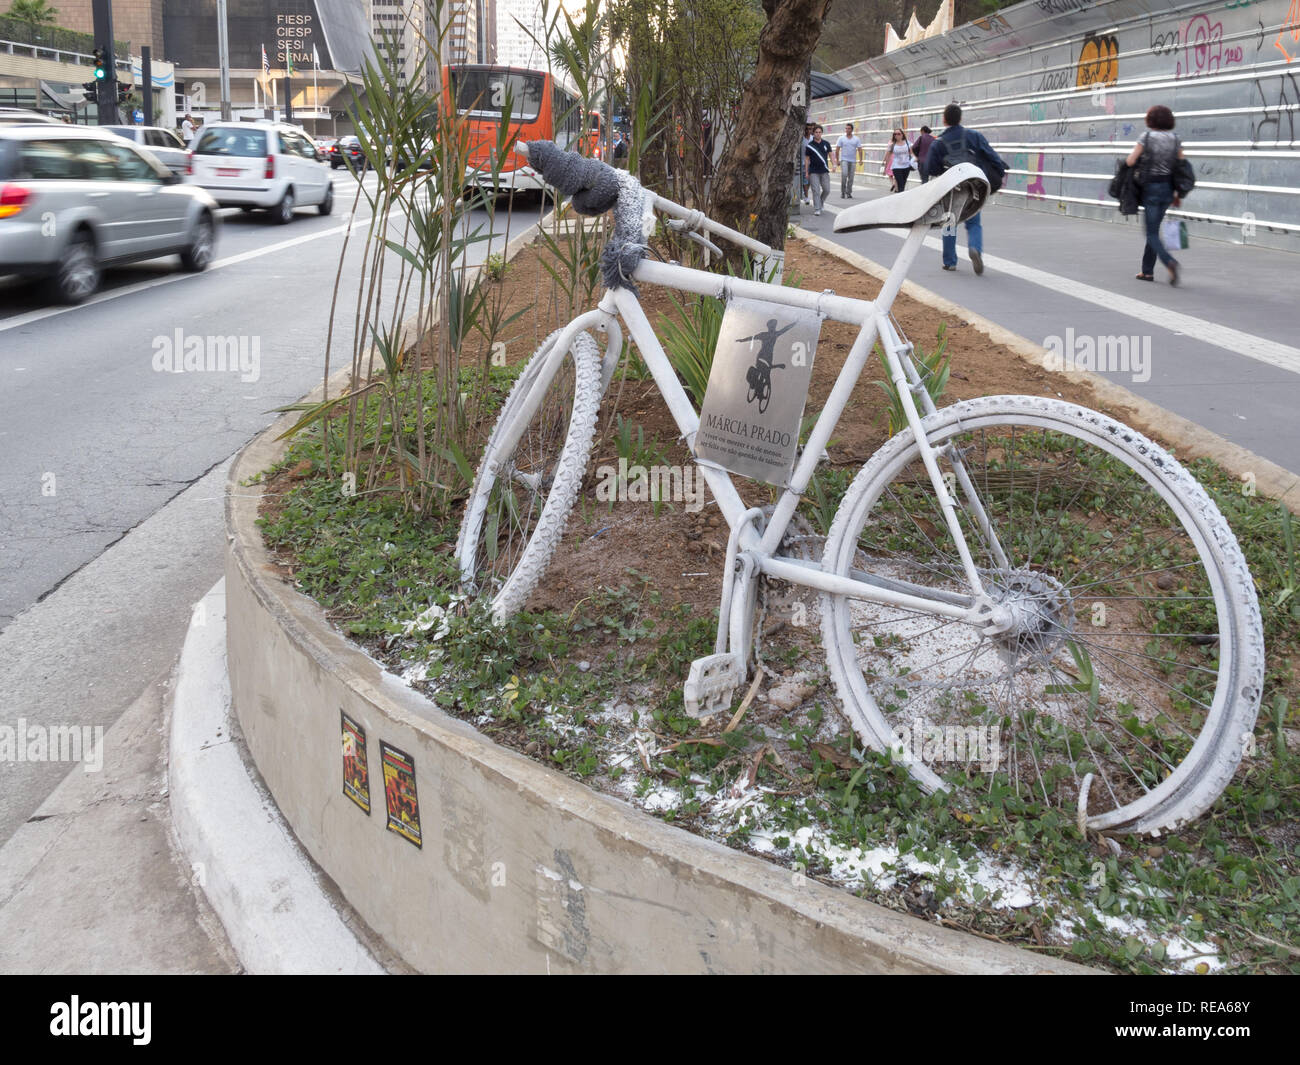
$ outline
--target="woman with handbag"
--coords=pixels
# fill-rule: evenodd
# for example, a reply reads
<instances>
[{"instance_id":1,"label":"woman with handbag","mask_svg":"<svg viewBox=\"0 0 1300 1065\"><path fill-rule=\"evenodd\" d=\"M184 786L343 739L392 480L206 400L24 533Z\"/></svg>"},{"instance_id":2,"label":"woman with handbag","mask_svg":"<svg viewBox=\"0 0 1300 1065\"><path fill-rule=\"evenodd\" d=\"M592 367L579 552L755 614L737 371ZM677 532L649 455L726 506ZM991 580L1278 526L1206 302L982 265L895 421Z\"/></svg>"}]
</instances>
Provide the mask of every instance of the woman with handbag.
<instances>
[{"instance_id":1,"label":"woman with handbag","mask_svg":"<svg viewBox=\"0 0 1300 1065\"><path fill-rule=\"evenodd\" d=\"M1154 282L1153 268L1158 257L1169 272L1171 286L1179 283L1179 264L1165 247L1161 239L1161 224L1168 208L1181 205L1181 199L1174 187L1175 172L1180 160L1185 159L1180 138L1174 133L1175 119L1171 110L1162 104L1150 108L1146 116L1147 128L1128 157L1127 164L1136 168L1136 178L1145 215L1146 240L1143 253L1141 271L1135 279Z\"/></svg>"},{"instance_id":2,"label":"woman with handbag","mask_svg":"<svg viewBox=\"0 0 1300 1065\"><path fill-rule=\"evenodd\" d=\"M882 167L882 171L889 177L892 191L901 192L905 187L908 175L914 164L910 146L903 129L894 129L890 145L886 148Z\"/></svg>"}]
</instances>

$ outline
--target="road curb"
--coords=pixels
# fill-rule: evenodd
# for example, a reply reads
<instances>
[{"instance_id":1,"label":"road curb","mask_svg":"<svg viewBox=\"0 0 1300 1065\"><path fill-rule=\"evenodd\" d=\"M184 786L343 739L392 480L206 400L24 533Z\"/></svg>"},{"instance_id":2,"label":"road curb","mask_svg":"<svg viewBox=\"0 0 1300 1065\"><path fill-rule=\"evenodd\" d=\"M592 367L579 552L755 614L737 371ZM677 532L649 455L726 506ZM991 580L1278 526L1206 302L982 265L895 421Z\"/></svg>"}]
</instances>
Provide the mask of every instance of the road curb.
<instances>
[{"instance_id":1,"label":"road curb","mask_svg":"<svg viewBox=\"0 0 1300 1065\"><path fill-rule=\"evenodd\" d=\"M230 688L226 671L224 578L197 604L178 664L171 702L169 796L175 835L190 863L195 880L215 910L246 972L257 974L382 974L384 969L363 946L320 885L274 805L265 801L249 776L232 735Z\"/></svg>"},{"instance_id":2,"label":"road curb","mask_svg":"<svg viewBox=\"0 0 1300 1065\"><path fill-rule=\"evenodd\" d=\"M905 281L900 291L907 296L974 327L1030 365L1091 387L1101 404L1124 410L1123 420L1148 435L1161 438L1182 462L1194 458L1210 458L1243 482L1253 477L1256 492L1284 503L1294 513L1300 517L1300 475L1266 459L1092 371L1064 370L1051 364L1047 349L959 304L911 281ZM831 255L883 282L890 272L886 266L798 226L794 233L813 248Z\"/></svg>"}]
</instances>

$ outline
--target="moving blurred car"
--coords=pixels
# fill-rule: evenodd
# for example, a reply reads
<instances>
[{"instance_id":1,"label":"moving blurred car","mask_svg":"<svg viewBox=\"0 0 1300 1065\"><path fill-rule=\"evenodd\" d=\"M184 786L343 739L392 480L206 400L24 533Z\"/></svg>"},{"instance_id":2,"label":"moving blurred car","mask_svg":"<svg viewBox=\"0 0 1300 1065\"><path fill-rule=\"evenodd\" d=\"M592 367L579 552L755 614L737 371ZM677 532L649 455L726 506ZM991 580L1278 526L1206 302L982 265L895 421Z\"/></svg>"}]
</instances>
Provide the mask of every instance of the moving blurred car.
<instances>
[{"instance_id":1,"label":"moving blurred car","mask_svg":"<svg viewBox=\"0 0 1300 1065\"><path fill-rule=\"evenodd\" d=\"M117 134L144 148L154 155L174 173L184 176L188 166L188 153L184 141L175 131L165 128L128 125L109 125L98 128Z\"/></svg>"},{"instance_id":2,"label":"moving blurred car","mask_svg":"<svg viewBox=\"0 0 1300 1065\"><path fill-rule=\"evenodd\" d=\"M0 107L0 126L21 124L65 125L60 120L29 109L6 107Z\"/></svg>"},{"instance_id":3,"label":"moving blurred car","mask_svg":"<svg viewBox=\"0 0 1300 1065\"><path fill-rule=\"evenodd\" d=\"M351 165L351 169L359 171L365 171L369 166L363 147L358 137L349 135L339 138L333 147L329 157L330 164L332 169Z\"/></svg>"},{"instance_id":4,"label":"moving blurred car","mask_svg":"<svg viewBox=\"0 0 1300 1065\"><path fill-rule=\"evenodd\" d=\"M47 279L54 296L64 303L79 303L98 289L103 267L177 253L185 270L202 272L212 261L216 243L216 202L202 190L183 185L164 165L121 138L92 127L58 125L41 124L0 126L0 273Z\"/></svg>"},{"instance_id":5,"label":"moving blurred car","mask_svg":"<svg viewBox=\"0 0 1300 1065\"><path fill-rule=\"evenodd\" d=\"M265 122L251 123L205 123L191 147L187 181L208 191L221 206L239 206L246 210L266 209L275 223L288 224L297 205L316 205L321 215L331 214L333 199L331 170L323 164L324 156L304 129L281 123Z\"/></svg>"}]
</instances>

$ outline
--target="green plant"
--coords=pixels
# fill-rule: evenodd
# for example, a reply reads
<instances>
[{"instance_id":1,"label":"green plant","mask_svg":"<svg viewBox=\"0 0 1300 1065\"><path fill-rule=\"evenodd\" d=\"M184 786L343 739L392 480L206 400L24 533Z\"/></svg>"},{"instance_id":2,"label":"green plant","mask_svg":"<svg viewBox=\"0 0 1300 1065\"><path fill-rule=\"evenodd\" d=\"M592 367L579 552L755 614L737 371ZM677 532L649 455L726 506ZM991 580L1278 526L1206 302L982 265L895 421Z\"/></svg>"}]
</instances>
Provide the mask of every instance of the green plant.
<instances>
[{"instance_id":1,"label":"green plant","mask_svg":"<svg viewBox=\"0 0 1300 1065\"><path fill-rule=\"evenodd\" d=\"M1278 503L1278 511L1283 537L1284 549L1284 557L1281 562L1275 557L1271 557L1281 587L1274 597L1272 606L1279 611L1300 592L1300 577L1297 573L1296 545L1292 514L1285 504ZM1300 616L1300 599L1293 601L1290 610L1293 616Z\"/></svg>"},{"instance_id":2,"label":"green plant","mask_svg":"<svg viewBox=\"0 0 1300 1065\"><path fill-rule=\"evenodd\" d=\"M511 138L508 100L491 147L471 144L469 117L439 98L446 89L429 64L444 42L423 39L424 25L411 26L428 48L408 77L398 66L393 38L367 62L361 76L365 108L352 115L363 149L379 178L374 187L358 181L355 204L364 196L371 210L357 273L355 306L348 313L354 327L350 382L343 395L328 395L334 319L344 312L341 285L353 232L345 238L335 282L325 360L326 398L311 406L291 405L303 415L286 436L320 424L326 465L350 475L358 492L398 492L405 507L420 515L448 509L468 485L469 435L480 421L490 358L468 369L476 380L464 381L460 353L472 335L482 335L491 351L501 330L517 317L502 313L500 292L492 292L469 263L468 249L491 236L464 224L475 199L460 196L468 171L476 181L498 186L500 161L508 157ZM450 31L446 0L436 0L431 25ZM503 259L486 267L504 272ZM438 85L433 93L422 88L428 81Z\"/></svg>"},{"instance_id":3,"label":"green plant","mask_svg":"<svg viewBox=\"0 0 1300 1065\"><path fill-rule=\"evenodd\" d=\"M678 318L665 317L661 320L659 330L666 354L686 389L699 407L703 402L725 311L725 304L711 297L701 296L686 300L684 305L674 296L670 296Z\"/></svg>"},{"instance_id":4,"label":"green plant","mask_svg":"<svg viewBox=\"0 0 1300 1065\"><path fill-rule=\"evenodd\" d=\"M7 17L30 26L34 28L53 25L59 13L59 9L50 5L46 0L14 0L6 13Z\"/></svg>"},{"instance_id":5,"label":"green plant","mask_svg":"<svg viewBox=\"0 0 1300 1065\"><path fill-rule=\"evenodd\" d=\"M503 255L494 253L488 256L483 265L483 272L489 281L500 282L504 277L507 269L507 265Z\"/></svg>"},{"instance_id":6,"label":"green plant","mask_svg":"<svg viewBox=\"0 0 1300 1065\"><path fill-rule=\"evenodd\" d=\"M625 490L632 481L642 478L648 479L648 494L654 516L659 517L665 501L661 495L662 482L658 471L667 466L667 457L658 439L646 442L644 428L627 421L619 413L615 418L616 430L614 440L619 461L618 476L621 488ZM617 493L611 493L609 504L611 511Z\"/></svg>"},{"instance_id":7,"label":"green plant","mask_svg":"<svg viewBox=\"0 0 1300 1065\"><path fill-rule=\"evenodd\" d=\"M946 322L938 325L935 348L927 355L919 345L914 348L912 360L920 375L922 383L937 406L948 384L950 372L949 357L947 353ZM902 402L895 384L890 375L889 362L880 346L876 345L875 350L885 371L884 379L875 382L885 393L888 399L888 431L891 436L905 428L907 423Z\"/></svg>"}]
</instances>

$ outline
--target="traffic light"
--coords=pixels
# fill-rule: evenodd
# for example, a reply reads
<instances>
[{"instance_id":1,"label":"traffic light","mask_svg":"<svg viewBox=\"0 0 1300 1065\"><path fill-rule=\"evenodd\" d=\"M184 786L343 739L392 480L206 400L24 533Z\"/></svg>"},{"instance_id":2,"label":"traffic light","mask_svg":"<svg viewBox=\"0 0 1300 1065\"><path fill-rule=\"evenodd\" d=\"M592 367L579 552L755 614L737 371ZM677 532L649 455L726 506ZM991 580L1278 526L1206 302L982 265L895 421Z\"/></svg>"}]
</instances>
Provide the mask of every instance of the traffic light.
<instances>
[{"instance_id":1,"label":"traffic light","mask_svg":"<svg viewBox=\"0 0 1300 1065\"><path fill-rule=\"evenodd\" d=\"M128 102L129 87L118 82L117 87L117 102L119 106L123 106Z\"/></svg>"},{"instance_id":2,"label":"traffic light","mask_svg":"<svg viewBox=\"0 0 1300 1065\"><path fill-rule=\"evenodd\" d=\"M107 65L105 59L103 48L95 48L93 53L94 77L98 82L106 78L107 72Z\"/></svg>"},{"instance_id":3,"label":"traffic light","mask_svg":"<svg viewBox=\"0 0 1300 1065\"><path fill-rule=\"evenodd\" d=\"M83 83L83 87L86 91L84 93L84 98L87 102L96 103L98 99L98 93L99 81L92 80L88 82Z\"/></svg>"}]
</instances>

